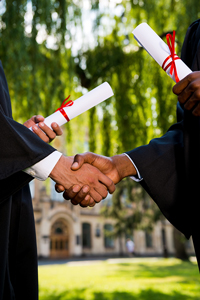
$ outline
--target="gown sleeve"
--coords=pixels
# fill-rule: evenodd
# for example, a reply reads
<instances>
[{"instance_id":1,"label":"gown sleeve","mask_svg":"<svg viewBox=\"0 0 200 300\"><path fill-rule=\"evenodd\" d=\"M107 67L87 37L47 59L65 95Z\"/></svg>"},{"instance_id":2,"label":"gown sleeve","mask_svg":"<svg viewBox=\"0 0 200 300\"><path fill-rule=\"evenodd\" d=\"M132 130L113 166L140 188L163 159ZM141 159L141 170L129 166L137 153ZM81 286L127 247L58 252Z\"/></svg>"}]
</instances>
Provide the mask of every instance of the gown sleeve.
<instances>
[{"instance_id":1,"label":"gown sleeve","mask_svg":"<svg viewBox=\"0 0 200 300\"><path fill-rule=\"evenodd\" d=\"M143 179L140 183L155 202L168 220L180 231L188 238L190 237L191 233L188 210L188 202L184 194L185 179L184 160L183 137L183 122L182 121L173 125L162 137L151 140L149 144L137 148L127 153L136 165Z\"/></svg>"},{"instance_id":2,"label":"gown sleeve","mask_svg":"<svg viewBox=\"0 0 200 300\"><path fill-rule=\"evenodd\" d=\"M13 120L9 93L6 79L1 62L0 63L0 191L1 189L0 197L0 201L4 200L7 197L12 195L30 181L33 178L21 171L38 162L56 150L52 147L43 141L26 127Z\"/></svg>"}]
</instances>

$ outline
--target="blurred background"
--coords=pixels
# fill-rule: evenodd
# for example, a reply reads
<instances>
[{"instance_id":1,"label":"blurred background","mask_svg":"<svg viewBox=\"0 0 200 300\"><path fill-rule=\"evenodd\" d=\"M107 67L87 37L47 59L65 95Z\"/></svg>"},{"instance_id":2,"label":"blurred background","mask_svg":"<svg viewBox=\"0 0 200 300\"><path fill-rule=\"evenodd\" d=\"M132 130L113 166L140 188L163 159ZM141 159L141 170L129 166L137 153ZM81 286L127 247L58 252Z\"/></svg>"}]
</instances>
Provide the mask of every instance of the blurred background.
<instances>
[{"instance_id":1,"label":"blurred background","mask_svg":"<svg viewBox=\"0 0 200 300\"><path fill-rule=\"evenodd\" d=\"M0 5L0 56L7 78L12 103L14 119L22 123L36 113L46 116L54 112L69 94L72 101L105 81L109 82L114 92L114 96L63 126L64 134L53 142L53 146L67 155L90 151L109 156L124 152L146 143L152 138L161 136L176 120L176 97L172 92L173 82L143 48L139 47L132 34L133 29L142 22L147 22L166 43L166 34L176 30L176 52L179 56L187 28L194 21L200 17L200 4L199 0L80 0L1 0ZM175 257L187 261L194 253L192 242L187 240L178 232L171 225L162 215L152 200L138 185L128 178L118 184L115 193L94 207L85 209L75 206L54 191L54 183L49 180L44 184L35 180L31 184L37 236L38 254L40 259L52 259L124 257ZM127 239L134 241L134 254L127 252ZM147 293L140 297L131 299L151 299L151 295ZM198 299L188 297L184 298L164 298L160 295L157 299ZM104 297L106 299L130 299L120 295L115 298ZM79 299L77 295L71 295L71 299ZM105 299L97 295L94 299ZM54 299L69 299L60 297Z\"/></svg>"}]
</instances>

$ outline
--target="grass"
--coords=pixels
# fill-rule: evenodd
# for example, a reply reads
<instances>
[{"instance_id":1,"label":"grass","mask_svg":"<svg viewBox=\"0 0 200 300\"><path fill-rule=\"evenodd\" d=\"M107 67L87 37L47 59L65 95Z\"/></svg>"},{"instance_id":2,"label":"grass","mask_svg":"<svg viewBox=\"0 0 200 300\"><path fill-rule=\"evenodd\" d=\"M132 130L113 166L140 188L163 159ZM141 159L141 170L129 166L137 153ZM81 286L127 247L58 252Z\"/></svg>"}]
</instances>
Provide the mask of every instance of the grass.
<instances>
[{"instance_id":1,"label":"grass","mask_svg":"<svg viewBox=\"0 0 200 300\"><path fill-rule=\"evenodd\" d=\"M39 266L39 272L40 300L131 300L200 300L200 275L198 269L197 264L192 262L183 262L177 259L147 258L133 258L131 259L111 260L87 263L82 264L76 263L57 265Z\"/></svg>"}]
</instances>

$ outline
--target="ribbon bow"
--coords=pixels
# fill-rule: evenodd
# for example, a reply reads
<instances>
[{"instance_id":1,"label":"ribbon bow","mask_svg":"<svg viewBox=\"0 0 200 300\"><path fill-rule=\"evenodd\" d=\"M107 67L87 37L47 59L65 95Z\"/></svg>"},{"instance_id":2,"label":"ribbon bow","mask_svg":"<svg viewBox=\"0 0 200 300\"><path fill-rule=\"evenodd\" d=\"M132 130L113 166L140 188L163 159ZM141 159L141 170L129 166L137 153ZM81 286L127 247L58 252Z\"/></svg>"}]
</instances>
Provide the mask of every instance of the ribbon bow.
<instances>
[{"instance_id":1,"label":"ribbon bow","mask_svg":"<svg viewBox=\"0 0 200 300\"><path fill-rule=\"evenodd\" d=\"M74 103L72 100L69 100L67 103L66 101L70 98L70 94L62 103L61 106L55 111L60 111L61 113L69 123L70 120L68 116L63 108L66 107L72 106Z\"/></svg>"},{"instance_id":2,"label":"ribbon bow","mask_svg":"<svg viewBox=\"0 0 200 300\"><path fill-rule=\"evenodd\" d=\"M175 62L175 60L180 59L176 54L175 51L175 31L173 31L173 37L169 32L166 36L167 42L171 55L168 56L163 63L162 67L164 70L165 72L170 66L170 74L172 75L174 70L174 74L176 82L179 82L179 79ZM166 66L165 67L166 62L171 58L172 59L170 63Z\"/></svg>"}]
</instances>

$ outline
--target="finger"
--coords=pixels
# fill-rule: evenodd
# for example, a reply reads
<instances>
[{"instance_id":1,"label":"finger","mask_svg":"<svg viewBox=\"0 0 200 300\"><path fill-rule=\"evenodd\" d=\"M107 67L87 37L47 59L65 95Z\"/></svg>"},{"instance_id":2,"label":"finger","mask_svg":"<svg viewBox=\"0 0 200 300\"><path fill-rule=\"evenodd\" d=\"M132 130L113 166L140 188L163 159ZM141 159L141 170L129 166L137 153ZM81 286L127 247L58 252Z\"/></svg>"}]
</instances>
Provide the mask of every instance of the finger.
<instances>
[{"instance_id":1,"label":"finger","mask_svg":"<svg viewBox=\"0 0 200 300\"><path fill-rule=\"evenodd\" d=\"M184 105L184 107L186 110L190 110L196 105L197 101L197 100L194 95L195 94L193 94Z\"/></svg>"},{"instance_id":2,"label":"finger","mask_svg":"<svg viewBox=\"0 0 200 300\"><path fill-rule=\"evenodd\" d=\"M200 102L195 109L194 109L192 113L194 114L192 115L199 116L200 116Z\"/></svg>"},{"instance_id":3,"label":"finger","mask_svg":"<svg viewBox=\"0 0 200 300\"><path fill-rule=\"evenodd\" d=\"M87 195L84 200L79 203L80 206L83 207L88 207L90 204L90 198L92 198L88 195Z\"/></svg>"},{"instance_id":4,"label":"finger","mask_svg":"<svg viewBox=\"0 0 200 300\"><path fill-rule=\"evenodd\" d=\"M94 199L95 203L99 203L103 198L101 194L98 193L95 189L91 189L89 195L90 193L90 196Z\"/></svg>"},{"instance_id":5,"label":"finger","mask_svg":"<svg viewBox=\"0 0 200 300\"><path fill-rule=\"evenodd\" d=\"M195 91L188 100L185 104L184 107L185 109L190 110L199 102L200 102L200 88L197 88Z\"/></svg>"},{"instance_id":6,"label":"finger","mask_svg":"<svg viewBox=\"0 0 200 300\"><path fill-rule=\"evenodd\" d=\"M33 128L32 129L34 133L44 141L44 142L49 143L49 141L50 141L48 136L36 125L35 125L31 127Z\"/></svg>"},{"instance_id":7,"label":"finger","mask_svg":"<svg viewBox=\"0 0 200 300\"><path fill-rule=\"evenodd\" d=\"M108 194L108 190L107 190L106 186L105 186L101 183L97 184L96 184L94 188L94 189L102 198L101 200L106 198Z\"/></svg>"},{"instance_id":8,"label":"finger","mask_svg":"<svg viewBox=\"0 0 200 300\"><path fill-rule=\"evenodd\" d=\"M179 95L187 86L190 82L186 76L185 78L180 81L173 86L173 90L172 88L174 94Z\"/></svg>"},{"instance_id":9,"label":"finger","mask_svg":"<svg viewBox=\"0 0 200 300\"><path fill-rule=\"evenodd\" d=\"M91 199L90 198L89 194L87 198L87 194L89 193L90 189L89 186L86 185L82 187L81 190L72 197L71 198L75 201L77 202L75 203L80 203L85 200L87 201Z\"/></svg>"},{"instance_id":10,"label":"finger","mask_svg":"<svg viewBox=\"0 0 200 300\"><path fill-rule=\"evenodd\" d=\"M195 102L193 101L200 101L200 80L198 79L197 79L188 84L188 85L181 93L178 97L178 101L183 104L183 103L187 103L188 107L190 106L189 110L190 109L194 106Z\"/></svg>"},{"instance_id":11,"label":"finger","mask_svg":"<svg viewBox=\"0 0 200 300\"><path fill-rule=\"evenodd\" d=\"M75 155L74 160L71 167L72 170L77 170L85 163L87 163L92 164L95 159L95 157L93 153L89 152L81 154L79 154Z\"/></svg>"},{"instance_id":12,"label":"finger","mask_svg":"<svg viewBox=\"0 0 200 300\"><path fill-rule=\"evenodd\" d=\"M63 134L63 132L61 128L58 124L54 122L54 123L51 124L52 129L53 129L57 136L59 136Z\"/></svg>"},{"instance_id":13,"label":"finger","mask_svg":"<svg viewBox=\"0 0 200 300\"><path fill-rule=\"evenodd\" d=\"M108 177L102 173L100 173L99 176L99 180L102 184L106 186L110 194L112 194L115 190L115 186L112 180Z\"/></svg>"},{"instance_id":14,"label":"finger","mask_svg":"<svg viewBox=\"0 0 200 300\"><path fill-rule=\"evenodd\" d=\"M198 70L197 72L193 72L188 75L177 83L173 88L173 92L177 95L179 95L188 85L190 83L195 80L199 78L200 74L200 73Z\"/></svg>"},{"instance_id":15,"label":"finger","mask_svg":"<svg viewBox=\"0 0 200 300\"><path fill-rule=\"evenodd\" d=\"M81 189L82 188L78 185L75 185L66 190L65 191L63 194L63 197L67 200L74 199L74 198Z\"/></svg>"},{"instance_id":16,"label":"finger","mask_svg":"<svg viewBox=\"0 0 200 300\"><path fill-rule=\"evenodd\" d=\"M93 198L90 197L89 207L94 207L96 203Z\"/></svg>"},{"instance_id":17,"label":"finger","mask_svg":"<svg viewBox=\"0 0 200 300\"><path fill-rule=\"evenodd\" d=\"M65 189L62 185L56 184L55 183L55 188L56 192L60 193L65 191Z\"/></svg>"},{"instance_id":18,"label":"finger","mask_svg":"<svg viewBox=\"0 0 200 300\"><path fill-rule=\"evenodd\" d=\"M41 121L38 125L41 130L46 134L50 141L53 141L51 140L55 139L56 135L56 133L44 123L42 122Z\"/></svg>"},{"instance_id":19,"label":"finger","mask_svg":"<svg viewBox=\"0 0 200 300\"><path fill-rule=\"evenodd\" d=\"M71 203L74 205L78 205L78 204L75 200L71 200Z\"/></svg>"},{"instance_id":20,"label":"finger","mask_svg":"<svg viewBox=\"0 0 200 300\"><path fill-rule=\"evenodd\" d=\"M183 90L181 94L178 95L178 101L182 104L186 103L190 98L192 96L193 92L193 89L192 91L191 86L188 86L187 88Z\"/></svg>"}]
</instances>

